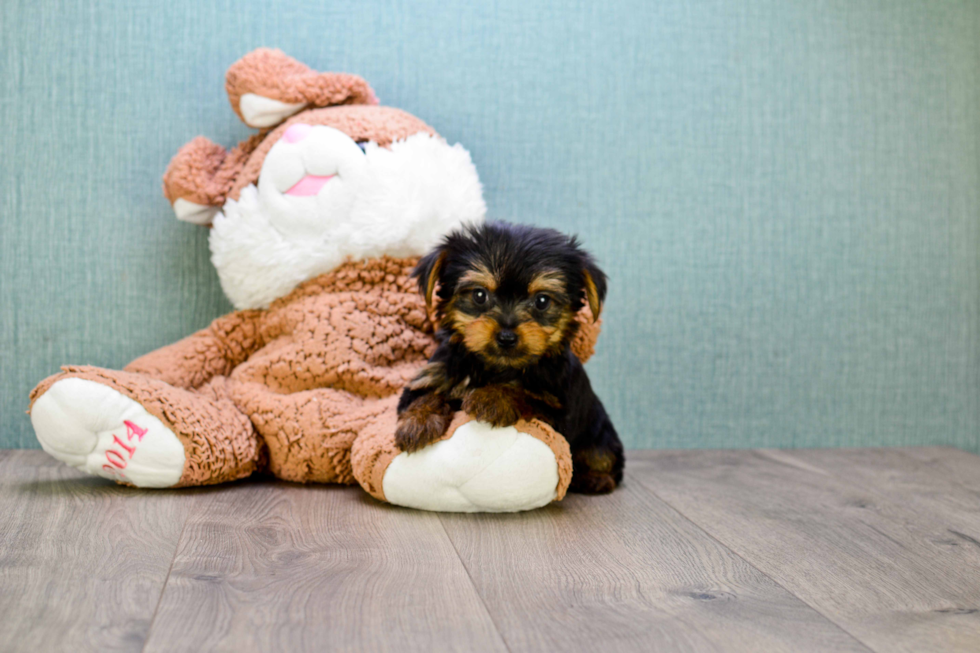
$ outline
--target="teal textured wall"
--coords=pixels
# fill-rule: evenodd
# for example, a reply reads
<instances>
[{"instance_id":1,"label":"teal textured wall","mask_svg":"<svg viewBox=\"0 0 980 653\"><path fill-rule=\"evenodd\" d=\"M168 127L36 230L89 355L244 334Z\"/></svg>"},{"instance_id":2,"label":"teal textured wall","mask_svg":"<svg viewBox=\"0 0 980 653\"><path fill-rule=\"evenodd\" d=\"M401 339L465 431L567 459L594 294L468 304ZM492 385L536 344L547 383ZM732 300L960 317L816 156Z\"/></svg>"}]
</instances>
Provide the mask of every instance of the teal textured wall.
<instances>
[{"instance_id":1,"label":"teal textured wall","mask_svg":"<svg viewBox=\"0 0 980 653\"><path fill-rule=\"evenodd\" d=\"M624 1L360 2L145 0L3 0L0 17L0 446L37 446L24 411L31 386L66 362L118 367L138 355L187 335L229 309L209 262L205 230L176 222L160 192L160 175L178 146L200 133L229 146L248 133L231 112L223 91L223 71L239 56L258 45L278 46L314 68L362 73L385 103L411 111L470 149L483 179L491 215L579 232L613 277L605 330L589 372L629 447L860 446L946 443L977 452L980 415L980 2L929 0Z\"/></svg>"}]
</instances>

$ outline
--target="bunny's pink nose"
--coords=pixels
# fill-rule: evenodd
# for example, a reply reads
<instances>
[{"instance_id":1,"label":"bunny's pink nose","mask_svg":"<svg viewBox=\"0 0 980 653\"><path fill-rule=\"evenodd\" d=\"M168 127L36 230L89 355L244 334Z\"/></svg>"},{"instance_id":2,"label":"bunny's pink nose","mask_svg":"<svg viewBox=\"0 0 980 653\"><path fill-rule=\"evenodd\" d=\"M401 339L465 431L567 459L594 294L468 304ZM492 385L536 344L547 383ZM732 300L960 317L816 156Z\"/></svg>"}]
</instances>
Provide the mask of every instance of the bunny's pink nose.
<instances>
[{"instance_id":1,"label":"bunny's pink nose","mask_svg":"<svg viewBox=\"0 0 980 653\"><path fill-rule=\"evenodd\" d=\"M313 128L312 126L307 124L298 123L289 127L284 134L283 137L287 142L294 143L300 142L307 137Z\"/></svg>"}]
</instances>

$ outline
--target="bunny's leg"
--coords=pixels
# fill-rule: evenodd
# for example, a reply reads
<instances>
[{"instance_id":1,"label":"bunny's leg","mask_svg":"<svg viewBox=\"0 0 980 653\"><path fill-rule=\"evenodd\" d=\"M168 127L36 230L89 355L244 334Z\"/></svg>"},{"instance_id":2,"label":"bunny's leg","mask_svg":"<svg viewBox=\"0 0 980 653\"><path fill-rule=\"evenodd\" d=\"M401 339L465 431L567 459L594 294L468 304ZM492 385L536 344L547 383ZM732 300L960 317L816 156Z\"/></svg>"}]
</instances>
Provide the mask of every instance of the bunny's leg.
<instances>
[{"instance_id":1,"label":"bunny's leg","mask_svg":"<svg viewBox=\"0 0 980 653\"><path fill-rule=\"evenodd\" d=\"M32 393L30 415L37 436L44 450L56 458L83 471L138 487L179 487L219 483L248 476L259 467L263 454L263 446L250 421L231 401L225 377L216 376L192 392L139 373L114 371L91 367L65 367L62 372L41 382Z\"/></svg>"}]
</instances>

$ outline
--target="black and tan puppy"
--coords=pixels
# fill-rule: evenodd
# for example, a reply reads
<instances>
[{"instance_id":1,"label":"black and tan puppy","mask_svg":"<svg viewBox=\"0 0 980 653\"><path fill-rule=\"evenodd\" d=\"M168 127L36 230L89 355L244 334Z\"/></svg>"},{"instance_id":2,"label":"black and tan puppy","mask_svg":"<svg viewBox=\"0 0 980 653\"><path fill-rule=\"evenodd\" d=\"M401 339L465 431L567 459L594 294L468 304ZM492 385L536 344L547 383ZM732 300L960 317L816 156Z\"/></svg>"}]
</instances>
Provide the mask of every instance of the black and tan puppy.
<instances>
[{"instance_id":1,"label":"black and tan puppy","mask_svg":"<svg viewBox=\"0 0 980 653\"><path fill-rule=\"evenodd\" d=\"M606 292L606 276L575 240L556 231L497 222L453 232L436 249L421 260L413 273L431 309L435 293L438 347L428 363L401 394L396 441L403 451L415 451L442 437L455 411L462 409L475 418L497 426L510 426L521 418L537 417L547 422L568 440L573 458L572 492L599 493L612 491L621 481L624 462L623 448L603 405L593 392L585 370L569 346L577 326L575 315L588 300L594 318L598 318Z\"/></svg>"}]
</instances>

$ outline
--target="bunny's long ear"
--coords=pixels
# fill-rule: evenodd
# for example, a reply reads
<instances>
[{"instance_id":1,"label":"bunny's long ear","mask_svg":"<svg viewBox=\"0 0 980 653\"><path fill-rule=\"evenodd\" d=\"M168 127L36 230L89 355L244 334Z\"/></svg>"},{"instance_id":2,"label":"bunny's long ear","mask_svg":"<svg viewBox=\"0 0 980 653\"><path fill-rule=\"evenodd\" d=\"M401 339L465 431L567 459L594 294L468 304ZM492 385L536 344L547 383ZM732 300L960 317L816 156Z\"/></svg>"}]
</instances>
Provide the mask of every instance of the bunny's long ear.
<instances>
[{"instance_id":1,"label":"bunny's long ear","mask_svg":"<svg viewBox=\"0 0 980 653\"><path fill-rule=\"evenodd\" d=\"M226 199L231 186L244 165L251 143L247 141L230 151L200 135L183 146L171 160L163 177L163 189L165 197L170 201L178 219L195 224L209 225Z\"/></svg>"},{"instance_id":2,"label":"bunny's long ear","mask_svg":"<svg viewBox=\"0 0 980 653\"><path fill-rule=\"evenodd\" d=\"M378 104L378 100L370 86L360 76L341 73L319 73L291 58L278 49L259 48L246 55L230 67L226 75L226 89L233 111L250 127L264 129L272 127L306 107L323 107L344 104Z\"/></svg>"}]
</instances>

